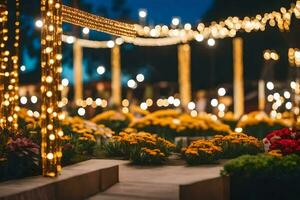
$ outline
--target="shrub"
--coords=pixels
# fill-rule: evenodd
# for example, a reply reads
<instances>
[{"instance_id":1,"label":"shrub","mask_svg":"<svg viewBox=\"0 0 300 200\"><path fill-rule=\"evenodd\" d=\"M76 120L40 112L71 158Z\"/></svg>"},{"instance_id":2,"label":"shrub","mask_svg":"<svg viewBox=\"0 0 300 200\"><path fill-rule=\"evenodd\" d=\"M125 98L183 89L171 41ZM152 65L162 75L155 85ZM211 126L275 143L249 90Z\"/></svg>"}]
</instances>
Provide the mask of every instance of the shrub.
<instances>
[{"instance_id":1,"label":"shrub","mask_svg":"<svg viewBox=\"0 0 300 200\"><path fill-rule=\"evenodd\" d=\"M98 124L102 124L114 131L117 134L124 129L128 127L129 123L133 120L133 116L130 113L126 114L124 113L111 110L112 111L107 111L100 114L99 114L92 119L90 120L93 122Z\"/></svg>"},{"instance_id":2,"label":"shrub","mask_svg":"<svg viewBox=\"0 0 300 200\"><path fill-rule=\"evenodd\" d=\"M224 136L220 135L214 136L213 141L216 145L220 146L223 150L222 154L222 158L232 158L237 157L241 155L248 154L255 154L259 153L263 151L263 146L261 142L256 138L242 133L231 133L231 134Z\"/></svg>"},{"instance_id":3,"label":"shrub","mask_svg":"<svg viewBox=\"0 0 300 200\"><path fill-rule=\"evenodd\" d=\"M225 165L221 174L230 176L231 199L236 200L240 199L251 200L267 200L298 199L300 194L299 190L300 182L300 156L293 154L283 157L277 156L273 156L266 154L260 154L258 155L245 155L229 161Z\"/></svg>"},{"instance_id":4,"label":"shrub","mask_svg":"<svg viewBox=\"0 0 300 200\"><path fill-rule=\"evenodd\" d=\"M147 132L139 132L133 129L126 129L125 131L120 133L118 136L114 136L109 140L107 142L104 146L105 153L109 156L116 157L122 157L126 159L130 159L133 163L140 164L157 164L161 163L168 157L175 147L174 144L162 138Z\"/></svg>"},{"instance_id":5,"label":"shrub","mask_svg":"<svg viewBox=\"0 0 300 200\"><path fill-rule=\"evenodd\" d=\"M175 137L180 136L195 136L199 137L200 136L204 137L213 135L218 134L226 135L231 131L229 126L222 123L214 119L208 115L201 115L197 117L193 117L187 114L181 114L175 110L160 110L150 114L145 117L130 124L130 127L135 128L141 131L145 131L157 134L162 137L173 141Z\"/></svg>"},{"instance_id":6,"label":"shrub","mask_svg":"<svg viewBox=\"0 0 300 200\"><path fill-rule=\"evenodd\" d=\"M187 163L192 165L203 164L215 163L220 157L222 152L222 148L218 146L215 145L212 141L208 140L199 140L192 142L187 148L183 148L182 153L183 158L185 159Z\"/></svg>"},{"instance_id":7,"label":"shrub","mask_svg":"<svg viewBox=\"0 0 300 200\"><path fill-rule=\"evenodd\" d=\"M273 119L269 117L263 112L253 112L243 116L240 120L237 125L237 127L242 128L244 133L255 137L259 139L263 139L266 135L268 133L274 130L280 129L282 128L291 126L290 122L286 120L280 119Z\"/></svg>"}]
</instances>

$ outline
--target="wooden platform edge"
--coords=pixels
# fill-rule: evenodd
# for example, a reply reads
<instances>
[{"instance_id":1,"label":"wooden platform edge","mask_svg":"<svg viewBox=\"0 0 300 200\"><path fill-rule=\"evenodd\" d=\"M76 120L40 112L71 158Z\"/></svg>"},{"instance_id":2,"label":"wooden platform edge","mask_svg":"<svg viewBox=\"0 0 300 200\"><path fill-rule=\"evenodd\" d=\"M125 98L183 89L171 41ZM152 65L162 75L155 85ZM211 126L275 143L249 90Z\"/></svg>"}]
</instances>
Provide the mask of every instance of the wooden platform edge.
<instances>
[{"instance_id":1,"label":"wooden platform edge","mask_svg":"<svg viewBox=\"0 0 300 200\"><path fill-rule=\"evenodd\" d=\"M179 196L180 200L202 199L205 200L229 200L230 198L230 177L228 176L222 176L210 179L209 179L189 184L179 186Z\"/></svg>"},{"instance_id":2,"label":"wooden platform edge","mask_svg":"<svg viewBox=\"0 0 300 200\"><path fill-rule=\"evenodd\" d=\"M103 191L107 189L113 185L119 182L119 166L114 163L110 165L105 162L105 167L101 167L101 160L99 160L99 165L100 169L94 169L85 171L83 168L80 174L81 168L67 170L69 169L67 168L62 172L66 174L66 177L56 178L54 179L38 177L33 177L26 179L22 180L9 181L9 186L5 187L5 183L1 183L0 187L0 200L64 200L68 199L77 200L85 199L91 196ZM89 167L84 165L89 165L89 161L85 164L80 164L86 169ZM8 187L14 187L12 192L8 191L11 189ZM26 187L27 182L32 186ZM95 165L96 160L90 163ZM77 173L76 175L69 175L73 173ZM19 190L15 188L20 186ZM2 190L4 194L1 194ZM44 183L40 182L44 181Z\"/></svg>"}]
</instances>

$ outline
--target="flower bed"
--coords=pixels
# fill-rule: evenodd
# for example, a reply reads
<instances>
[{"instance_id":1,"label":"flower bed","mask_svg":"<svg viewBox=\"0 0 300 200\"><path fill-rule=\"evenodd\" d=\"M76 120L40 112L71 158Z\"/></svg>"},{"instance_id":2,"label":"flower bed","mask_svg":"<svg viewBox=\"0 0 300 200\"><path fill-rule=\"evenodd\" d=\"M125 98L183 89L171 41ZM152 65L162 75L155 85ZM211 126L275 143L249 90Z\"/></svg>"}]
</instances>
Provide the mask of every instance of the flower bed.
<instances>
[{"instance_id":1,"label":"flower bed","mask_svg":"<svg viewBox=\"0 0 300 200\"><path fill-rule=\"evenodd\" d=\"M19 122L20 133L11 133L6 130L0 129L0 181L19 178L41 174L40 153L40 148L38 144L41 142L39 121L28 112L22 109L19 114ZM62 128L65 134L62 138L63 151L62 164L65 165L71 164L94 157L95 149L98 145L96 144L101 144L102 140L110 137L114 134L111 130L103 125L99 125L82 119L78 117L70 118L72 117L68 117L63 121Z\"/></svg>"},{"instance_id":2,"label":"flower bed","mask_svg":"<svg viewBox=\"0 0 300 200\"><path fill-rule=\"evenodd\" d=\"M263 139L266 135L268 133L274 130L275 130L286 127L290 127L291 125L290 121L289 120L279 119L273 119L269 117L263 112L253 112L243 116L238 123L236 127L241 128L242 128L243 132L247 134L251 135L260 139Z\"/></svg>"},{"instance_id":3,"label":"flower bed","mask_svg":"<svg viewBox=\"0 0 300 200\"><path fill-rule=\"evenodd\" d=\"M107 111L100 114L91 119L91 121L97 124L102 124L114 131L117 134L123 130L123 129L127 128L130 122L133 121L133 115L132 115L129 113L126 114L124 113L111 110L109 111Z\"/></svg>"},{"instance_id":4,"label":"flower bed","mask_svg":"<svg viewBox=\"0 0 300 200\"><path fill-rule=\"evenodd\" d=\"M138 164L160 164L164 162L176 146L174 144L162 138L152 134L145 132L139 132L133 129L126 129L125 131L120 133L118 136L114 136L104 145L104 149L107 155L111 157L121 157L126 159L130 159L133 163Z\"/></svg>"},{"instance_id":5,"label":"flower bed","mask_svg":"<svg viewBox=\"0 0 300 200\"><path fill-rule=\"evenodd\" d=\"M187 148L183 148L182 153L183 158L185 159L188 164L192 165L203 164L207 164L214 163L221 157L222 149L222 148L214 144L213 141L207 140L199 140L192 142Z\"/></svg>"},{"instance_id":6,"label":"flower bed","mask_svg":"<svg viewBox=\"0 0 300 200\"><path fill-rule=\"evenodd\" d=\"M277 130L270 133L263 139L265 150L268 151L275 151L280 154L285 155L291 154L294 153L300 155L300 132L298 131L287 128Z\"/></svg>"},{"instance_id":7,"label":"flower bed","mask_svg":"<svg viewBox=\"0 0 300 200\"><path fill-rule=\"evenodd\" d=\"M230 127L218 121L213 119L208 115L204 115L196 117L193 117L187 114L181 114L175 110L161 110L152 113L143 118L135 121L129 126L137 129L141 131L145 131L157 134L162 137L173 141L175 137L182 136L204 137L211 136L215 134L220 134L225 135L231 132Z\"/></svg>"},{"instance_id":8,"label":"flower bed","mask_svg":"<svg viewBox=\"0 0 300 200\"><path fill-rule=\"evenodd\" d=\"M259 140L254 137L241 133L231 133L228 135L217 135L212 138L207 140L203 139L197 140L191 143L187 148L183 148L182 153L183 158L185 159L187 163L193 165L198 164L213 163L217 162L218 159L223 158L234 158L246 154L256 154L262 152L262 144Z\"/></svg>"},{"instance_id":9,"label":"flower bed","mask_svg":"<svg viewBox=\"0 0 300 200\"><path fill-rule=\"evenodd\" d=\"M245 134L241 133L231 133L231 134L224 136L220 135L214 136L213 140L212 141L223 149L222 158L233 158L246 154L251 154L253 155L262 152L263 148L262 149L263 146L261 142L256 138L252 136L249 136Z\"/></svg>"},{"instance_id":10,"label":"flower bed","mask_svg":"<svg viewBox=\"0 0 300 200\"><path fill-rule=\"evenodd\" d=\"M100 145L104 139L110 138L115 133L110 129L102 125L98 125L92 122L84 120L78 117L67 117L62 124L62 128L64 132L64 136L62 137L63 143L63 150L62 165L66 165L74 163L88 159L94 156L94 150L97 144Z\"/></svg>"}]
</instances>

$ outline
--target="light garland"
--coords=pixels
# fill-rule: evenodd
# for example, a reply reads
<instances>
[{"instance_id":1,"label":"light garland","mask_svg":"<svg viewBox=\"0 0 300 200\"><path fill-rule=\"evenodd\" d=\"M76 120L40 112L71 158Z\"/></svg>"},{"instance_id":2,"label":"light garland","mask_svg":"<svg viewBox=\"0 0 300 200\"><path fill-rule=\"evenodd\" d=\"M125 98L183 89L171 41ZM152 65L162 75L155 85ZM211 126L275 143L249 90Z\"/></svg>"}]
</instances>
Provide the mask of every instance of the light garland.
<instances>
[{"instance_id":1,"label":"light garland","mask_svg":"<svg viewBox=\"0 0 300 200\"><path fill-rule=\"evenodd\" d=\"M62 37L62 41L66 43L72 44L76 42L79 45L83 47L90 48L112 48L108 45L109 43L111 41L115 43L115 42L111 40L107 41L98 41L83 39L75 38L74 36L64 35Z\"/></svg>"},{"instance_id":2,"label":"light garland","mask_svg":"<svg viewBox=\"0 0 300 200\"><path fill-rule=\"evenodd\" d=\"M98 31L108 33L113 35L122 36L134 37L136 34L135 27L134 25L121 22L94 15L80 10L75 8L70 7L63 5L62 8L62 13L63 21L75 25L84 27Z\"/></svg>"},{"instance_id":3,"label":"light garland","mask_svg":"<svg viewBox=\"0 0 300 200\"><path fill-rule=\"evenodd\" d=\"M191 24L185 24L183 29L171 29L166 25L157 25L153 28L148 26L144 26L136 25L136 29L139 36L146 37L156 38L167 37L165 38L180 37L187 41L194 39L198 41L202 41L204 39L213 38L217 39L220 38L231 37L235 37L238 31L244 31L248 33L255 31L265 31L267 25L273 27L277 26L281 31L289 30L291 21L292 14L295 14L296 18L300 18L300 1L297 1L296 4L291 4L290 8L286 8L282 7L280 10L262 14L263 15L258 14L254 17L244 17L242 20L238 17L228 17L226 20L217 22L213 21L207 26L203 23L199 23L197 26L197 30L192 30ZM194 37L190 37L192 34Z\"/></svg>"},{"instance_id":4,"label":"light garland","mask_svg":"<svg viewBox=\"0 0 300 200\"><path fill-rule=\"evenodd\" d=\"M62 55L61 49L62 27L61 9L62 7L61 0L41 0L41 6L42 18L43 22L41 40L41 53L42 51L41 60L42 73L41 82L42 82L41 89L42 100L41 111L41 127L42 141L41 148L42 164L43 176L56 176L61 169L60 161L62 156L62 151L60 145L60 137L63 136L63 132L60 127L60 123L64 118L64 114L60 111L63 104L61 101L61 92L63 88L61 84L61 75L62 69L61 65Z\"/></svg>"},{"instance_id":5,"label":"light garland","mask_svg":"<svg viewBox=\"0 0 300 200\"><path fill-rule=\"evenodd\" d=\"M20 26L19 18L20 14L19 9L19 0L15 0L15 8L14 31L10 34L14 36L13 41L13 45L11 53L8 49L9 43L9 39L8 32L9 34L8 23L8 15L7 2L3 0L1 5L0 3L1 14L0 18L2 27L1 28L1 37L0 41L1 55L0 59L1 65L1 83L3 92L1 95L1 114L4 116L1 116L1 124L3 128L7 129L12 132L17 132L18 126L18 115L17 113L19 109L18 102L19 97L18 92L18 77L19 55L19 31L20 33L19 24Z\"/></svg>"}]
</instances>

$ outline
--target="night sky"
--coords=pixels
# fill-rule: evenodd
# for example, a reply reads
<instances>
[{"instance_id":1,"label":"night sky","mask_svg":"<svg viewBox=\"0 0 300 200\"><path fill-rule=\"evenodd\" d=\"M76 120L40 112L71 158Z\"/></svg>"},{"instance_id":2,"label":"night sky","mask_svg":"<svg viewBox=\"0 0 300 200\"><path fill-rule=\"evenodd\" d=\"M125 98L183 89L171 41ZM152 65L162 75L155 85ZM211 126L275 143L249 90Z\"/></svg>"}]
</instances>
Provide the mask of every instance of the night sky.
<instances>
[{"instance_id":1,"label":"night sky","mask_svg":"<svg viewBox=\"0 0 300 200\"><path fill-rule=\"evenodd\" d=\"M188 22L192 24L196 24L210 7L213 3L213 0L127 0L126 5L132 11L130 15L132 19L137 20L138 18L138 11L141 7L147 9L150 23L158 24L162 23L169 24L173 16L179 16L184 23ZM112 4L112 0L106 0L102 1L96 0L84 0L87 2L97 5L102 5L111 8Z\"/></svg>"}]
</instances>

